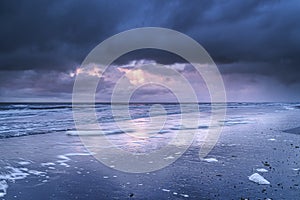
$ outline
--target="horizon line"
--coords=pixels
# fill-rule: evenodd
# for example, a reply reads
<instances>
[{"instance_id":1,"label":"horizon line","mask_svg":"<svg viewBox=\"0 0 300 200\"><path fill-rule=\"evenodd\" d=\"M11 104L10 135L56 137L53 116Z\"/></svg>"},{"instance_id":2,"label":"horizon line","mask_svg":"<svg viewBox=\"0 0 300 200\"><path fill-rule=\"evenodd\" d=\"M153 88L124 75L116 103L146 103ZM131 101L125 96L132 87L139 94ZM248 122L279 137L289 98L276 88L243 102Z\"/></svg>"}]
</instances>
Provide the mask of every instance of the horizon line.
<instances>
[{"instance_id":1,"label":"horizon line","mask_svg":"<svg viewBox=\"0 0 300 200\"><path fill-rule=\"evenodd\" d=\"M120 102L111 102L107 101L99 102L80 102L60 101L33 101L31 102L27 101L21 102L23 101L17 102L11 101L13 102L5 101L1 102L0 100L0 104L35 104L33 103L42 104L48 104L46 103L52 104L56 103L57 104L61 103L62 104L160 104L196 104L210 104L215 103L219 104L234 103L300 103L300 102L292 101L238 101L218 102L174 102L170 102L158 101L156 102L152 101L146 102L148 101Z\"/></svg>"}]
</instances>

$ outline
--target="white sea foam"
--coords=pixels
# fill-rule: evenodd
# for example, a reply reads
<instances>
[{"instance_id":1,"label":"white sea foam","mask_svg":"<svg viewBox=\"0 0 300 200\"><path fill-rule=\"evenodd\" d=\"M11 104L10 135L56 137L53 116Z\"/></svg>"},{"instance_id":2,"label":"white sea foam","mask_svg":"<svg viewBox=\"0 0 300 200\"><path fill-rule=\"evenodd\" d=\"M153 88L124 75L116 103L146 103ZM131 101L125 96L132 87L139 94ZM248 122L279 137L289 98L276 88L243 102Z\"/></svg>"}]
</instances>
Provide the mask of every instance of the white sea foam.
<instances>
[{"instance_id":1,"label":"white sea foam","mask_svg":"<svg viewBox=\"0 0 300 200\"><path fill-rule=\"evenodd\" d=\"M91 153L88 152L84 153L71 153L63 154L66 156L88 156L93 155L96 153Z\"/></svg>"},{"instance_id":2,"label":"white sea foam","mask_svg":"<svg viewBox=\"0 0 300 200\"><path fill-rule=\"evenodd\" d=\"M18 168L16 168L9 166L7 166L4 168L8 170L7 173L4 173L0 175L0 179L8 180L12 180L13 181L22 179L26 178L29 174L25 172L24 172ZM25 167L24 169L26 169Z\"/></svg>"},{"instance_id":3,"label":"white sea foam","mask_svg":"<svg viewBox=\"0 0 300 200\"><path fill-rule=\"evenodd\" d=\"M68 167L70 167L69 163L68 165L67 162L71 161L71 158L69 157L76 156L88 156L96 154L94 153L84 152L82 153L69 153L61 155L58 155L57 158L61 160L57 160L56 162L63 166Z\"/></svg>"},{"instance_id":4,"label":"white sea foam","mask_svg":"<svg viewBox=\"0 0 300 200\"><path fill-rule=\"evenodd\" d=\"M69 163L68 165L67 162L71 161L71 158L69 157L76 156L88 156L96 154L94 153L84 152L82 153L69 153L61 155L59 155L56 157L60 160L55 161L58 163L63 166L68 167L70 167Z\"/></svg>"},{"instance_id":5,"label":"white sea foam","mask_svg":"<svg viewBox=\"0 0 300 200\"><path fill-rule=\"evenodd\" d=\"M176 157L171 156L167 156L169 157L164 158L165 160L174 159Z\"/></svg>"},{"instance_id":6,"label":"white sea foam","mask_svg":"<svg viewBox=\"0 0 300 200\"><path fill-rule=\"evenodd\" d=\"M27 168L24 167L18 168L10 166L7 166L3 168L7 171L1 173L0 176L0 197L4 197L6 195L6 191L8 187L8 185L6 181L10 181L14 182L17 180L25 179L25 178L31 174L33 175L40 176L45 176L47 172L43 172L35 170L31 170Z\"/></svg>"},{"instance_id":7,"label":"white sea foam","mask_svg":"<svg viewBox=\"0 0 300 200\"><path fill-rule=\"evenodd\" d=\"M5 169L7 169L7 172L0 175L0 179L5 180L10 180L12 181L24 179L31 174L38 176L45 176L46 172L43 172L35 170L30 170L27 168L17 168L9 166L6 166Z\"/></svg>"},{"instance_id":8,"label":"white sea foam","mask_svg":"<svg viewBox=\"0 0 300 200\"><path fill-rule=\"evenodd\" d=\"M58 155L57 158L61 159L57 161L58 163L67 162L71 160L71 159L64 155Z\"/></svg>"},{"instance_id":9,"label":"white sea foam","mask_svg":"<svg viewBox=\"0 0 300 200\"><path fill-rule=\"evenodd\" d=\"M51 167L48 167L48 169L55 170L57 168L53 167L49 166Z\"/></svg>"},{"instance_id":10,"label":"white sea foam","mask_svg":"<svg viewBox=\"0 0 300 200\"><path fill-rule=\"evenodd\" d=\"M256 171L264 173L264 172L268 172L268 170L263 168L260 168L256 169Z\"/></svg>"},{"instance_id":11,"label":"white sea foam","mask_svg":"<svg viewBox=\"0 0 300 200\"><path fill-rule=\"evenodd\" d=\"M61 159L56 161L56 162L63 166L68 167L69 167L69 165L65 163L68 162L71 160L71 159L64 155L58 155L57 158Z\"/></svg>"},{"instance_id":12,"label":"white sea foam","mask_svg":"<svg viewBox=\"0 0 300 200\"><path fill-rule=\"evenodd\" d=\"M62 162L60 164L61 166L70 167L70 165L66 163Z\"/></svg>"},{"instance_id":13,"label":"white sea foam","mask_svg":"<svg viewBox=\"0 0 300 200\"><path fill-rule=\"evenodd\" d=\"M268 181L262 176L257 173L252 174L250 177L249 175L249 180L259 184L264 185L270 184L270 182Z\"/></svg>"},{"instance_id":14,"label":"white sea foam","mask_svg":"<svg viewBox=\"0 0 300 200\"><path fill-rule=\"evenodd\" d=\"M45 176L46 174L46 172L39 171L35 170L28 170L28 173L38 176Z\"/></svg>"},{"instance_id":15,"label":"white sea foam","mask_svg":"<svg viewBox=\"0 0 300 200\"><path fill-rule=\"evenodd\" d=\"M32 163L28 161L20 161L16 163L19 163L17 164L24 165L28 165Z\"/></svg>"},{"instance_id":16,"label":"white sea foam","mask_svg":"<svg viewBox=\"0 0 300 200\"><path fill-rule=\"evenodd\" d=\"M101 131L97 130L83 130L79 131L77 130L75 131L68 131L67 130L66 135L71 136L101 136L104 134Z\"/></svg>"},{"instance_id":17,"label":"white sea foam","mask_svg":"<svg viewBox=\"0 0 300 200\"><path fill-rule=\"evenodd\" d=\"M168 189L162 189L162 191L166 192L170 192L170 190Z\"/></svg>"},{"instance_id":18,"label":"white sea foam","mask_svg":"<svg viewBox=\"0 0 300 200\"><path fill-rule=\"evenodd\" d=\"M206 158L204 159L201 160L211 163L212 162L217 162L219 161L215 158Z\"/></svg>"},{"instance_id":19,"label":"white sea foam","mask_svg":"<svg viewBox=\"0 0 300 200\"><path fill-rule=\"evenodd\" d=\"M7 183L5 180L1 180L3 181L0 181L0 198L4 197L7 193L8 184Z\"/></svg>"},{"instance_id":20,"label":"white sea foam","mask_svg":"<svg viewBox=\"0 0 300 200\"><path fill-rule=\"evenodd\" d=\"M28 171L29 169L24 167L20 167L22 168L18 168L23 171Z\"/></svg>"},{"instance_id":21,"label":"white sea foam","mask_svg":"<svg viewBox=\"0 0 300 200\"><path fill-rule=\"evenodd\" d=\"M276 139L274 138L271 138L267 140L271 141L276 141Z\"/></svg>"},{"instance_id":22,"label":"white sea foam","mask_svg":"<svg viewBox=\"0 0 300 200\"><path fill-rule=\"evenodd\" d=\"M48 166L55 166L56 164L51 162L47 162L45 163L41 163L41 164L43 167Z\"/></svg>"},{"instance_id":23,"label":"white sea foam","mask_svg":"<svg viewBox=\"0 0 300 200\"><path fill-rule=\"evenodd\" d=\"M282 106L287 110L295 110L295 107L291 106Z\"/></svg>"},{"instance_id":24,"label":"white sea foam","mask_svg":"<svg viewBox=\"0 0 300 200\"><path fill-rule=\"evenodd\" d=\"M188 198L189 196L190 195L184 194L179 194L183 197Z\"/></svg>"}]
</instances>

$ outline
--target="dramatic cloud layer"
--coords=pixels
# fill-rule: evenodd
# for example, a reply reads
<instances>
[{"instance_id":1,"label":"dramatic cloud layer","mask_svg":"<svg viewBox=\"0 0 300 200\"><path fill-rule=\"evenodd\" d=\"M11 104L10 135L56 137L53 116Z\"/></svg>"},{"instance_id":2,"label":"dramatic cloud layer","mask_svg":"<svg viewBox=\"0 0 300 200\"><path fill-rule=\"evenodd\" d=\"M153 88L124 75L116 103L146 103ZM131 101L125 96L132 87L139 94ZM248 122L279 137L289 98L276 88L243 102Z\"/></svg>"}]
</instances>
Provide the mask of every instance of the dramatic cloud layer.
<instances>
[{"instance_id":1,"label":"dramatic cloud layer","mask_svg":"<svg viewBox=\"0 0 300 200\"><path fill-rule=\"evenodd\" d=\"M208 52L217 64L224 78L230 101L300 101L300 95L300 28L299 24L300 14L300 4L297 0L284 1L158 1L160 0L143 2L137 0L125 1L99 1L63 0L59 1L35 0L33 1L0 1L0 20L1 24L0 39L0 101L18 100L47 99L69 100L76 70L87 54L98 44L110 36L132 28L148 26L157 26L169 28L185 33L199 42ZM156 50L144 50L130 53L123 56L115 62L115 66L122 66L133 60L154 60L155 62L172 66L176 63L186 62L173 54ZM197 88L197 78L193 77L192 69L187 66L183 72ZM113 79L105 82L101 89L108 91L113 84ZM112 74L125 73L116 69Z\"/></svg>"}]
</instances>

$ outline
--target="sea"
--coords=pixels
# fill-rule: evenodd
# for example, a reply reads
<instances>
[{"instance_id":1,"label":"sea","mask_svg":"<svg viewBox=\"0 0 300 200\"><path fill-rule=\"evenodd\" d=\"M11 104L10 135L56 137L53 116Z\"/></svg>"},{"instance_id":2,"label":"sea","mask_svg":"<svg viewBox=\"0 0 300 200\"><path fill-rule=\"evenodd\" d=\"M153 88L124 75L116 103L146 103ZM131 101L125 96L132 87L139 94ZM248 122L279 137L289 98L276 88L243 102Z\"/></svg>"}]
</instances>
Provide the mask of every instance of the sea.
<instances>
[{"instance_id":1,"label":"sea","mask_svg":"<svg viewBox=\"0 0 300 200\"><path fill-rule=\"evenodd\" d=\"M81 113L84 117L85 113L91 112L91 108L95 108L97 118L98 122L104 126L111 133L120 133L120 130L114 125L115 119L112 110L112 103L81 104L73 105L70 103L0 103L0 138L2 139L12 137L17 137L29 135L44 134L50 134L54 132L63 132L72 130L76 130L73 118L73 114L74 110ZM166 126L167 130L162 131L169 132L175 129L178 124L174 123L174 119L178 118L182 111L182 107L187 107L184 112L199 112L201 116L210 117L212 106L210 103L199 103L198 106L199 110L194 110L194 106L189 110L189 104L167 103L132 103L128 104L121 104L116 108L122 110L127 109L132 120L144 120L149 118L151 109L153 106L158 105L162 106L164 112L156 112L156 115L168 115L173 124ZM250 116L263 114L266 112L277 112L289 110L300 109L300 103L231 103L221 104L226 107L226 113L227 117L224 121L224 126L232 126L232 125L251 122L245 118ZM205 128L206 124L200 125L199 128ZM118 113L118 110L113 111Z\"/></svg>"}]
</instances>

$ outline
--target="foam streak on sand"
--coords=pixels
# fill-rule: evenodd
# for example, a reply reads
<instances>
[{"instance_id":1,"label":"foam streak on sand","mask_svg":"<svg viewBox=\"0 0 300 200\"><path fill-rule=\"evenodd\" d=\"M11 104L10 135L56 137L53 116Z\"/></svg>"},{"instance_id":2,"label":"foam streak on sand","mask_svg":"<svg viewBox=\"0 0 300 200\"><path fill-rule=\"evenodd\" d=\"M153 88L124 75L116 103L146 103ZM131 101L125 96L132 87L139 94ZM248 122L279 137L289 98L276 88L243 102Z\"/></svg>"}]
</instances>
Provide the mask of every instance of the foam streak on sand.
<instances>
[{"instance_id":1,"label":"foam streak on sand","mask_svg":"<svg viewBox=\"0 0 300 200\"><path fill-rule=\"evenodd\" d=\"M19 162L18 163L18 164L23 165L28 165L32 163L28 161L21 161Z\"/></svg>"},{"instance_id":2,"label":"foam streak on sand","mask_svg":"<svg viewBox=\"0 0 300 200\"><path fill-rule=\"evenodd\" d=\"M268 172L268 170L263 168L258 168L260 169L256 169L256 171L264 173L262 172Z\"/></svg>"},{"instance_id":3,"label":"foam streak on sand","mask_svg":"<svg viewBox=\"0 0 300 200\"><path fill-rule=\"evenodd\" d=\"M24 172L21 170L20 169L9 166L5 167L9 172L10 173L5 174L1 174L0 177L0 179L9 180L13 180L11 181L23 179L27 177L29 174Z\"/></svg>"},{"instance_id":4,"label":"foam streak on sand","mask_svg":"<svg viewBox=\"0 0 300 200\"><path fill-rule=\"evenodd\" d=\"M45 176L46 173L44 172L39 171L35 170L28 170L28 173L38 176Z\"/></svg>"},{"instance_id":5,"label":"foam streak on sand","mask_svg":"<svg viewBox=\"0 0 300 200\"><path fill-rule=\"evenodd\" d=\"M190 195L184 194L179 194L183 197L188 198L189 196Z\"/></svg>"},{"instance_id":6,"label":"foam streak on sand","mask_svg":"<svg viewBox=\"0 0 300 200\"><path fill-rule=\"evenodd\" d=\"M7 191L8 185L6 181L12 181L24 179L31 174L34 175L41 177L45 177L46 176L46 172L39 171L26 168L23 167L19 168L14 167L10 166L7 166L3 168L7 171L3 173L0 173L0 197L4 197L6 195ZM81 153L69 153L61 155L56 156L60 160L56 161L56 162L63 166L69 167L69 166L66 162L72 161L70 157L75 156L87 156L92 155L95 153L83 152ZM53 166L56 164L52 162L47 162L45 163L41 163L42 166ZM16 162L20 165L28 165L32 163L28 161L19 161L21 162ZM42 180L43 183L47 182L47 180Z\"/></svg>"},{"instance_id":7,"label":"foam streak on sand","mask_svg":"<svg viewBox=\"0 0 300 200\"><path fill-rule=\"evenodd\" d=\"M206 158L204 159L201 160L211 163L212 162L217 162L219 161L215 158Z\"/></svg>"},{"instance_id":8,"label":"foam streak on sand","mask_svg":"<svg viewBox=\"0 0 300 200\"><path fill-rule=\"evenodd\" d=\"M61 155L58 155L57 158L61 159L57 161L56 162L63 166L69 167L71 166L67 164L66 162L72 161L70 160L72 159L68 157L75 156L88 156L96 154L94 153L85 152L83 153L69 153Z\"/></svg>"},{"instance_id":9,"label":"foam streak on sand","mask_svg":"<svg viewBox=\"0 0 300 200\"><path fill-rule=\"evenodd\" d=\"M0 181L0 198L5 196L6 194L6 193L8 186L6 181L5 180L1 180L3 181Z\"/></svg>"},{"instance_id":10,"label":"foam streak on sand","mask_svg":"<svg viewBox=\"0 0 300 200\"><path fill-rule=\"evenodd\" d=\"M41 164L43 167L48 166L55 166L56 164L51 162L47 162L45 163L41 163Z\"/></svg>"},{"instance_id":11,"label":"foam streak on sand","mask_svg":"<svg viewBox=\"0 0 300 200\"><path fill-rule=\"evenodd\" d=\"M10 181L15 182L13 181L24 179L31 174L38 176L45 176L47 172L43 172L35 170L30 170L26 168L16 168L11 166L7 166L3 168L7 170L7 172L5 173L1 173L0 176L0 197L4 197L7 193L7 191L8 185L6 181Z\"/></svg>"}]
</instances>

